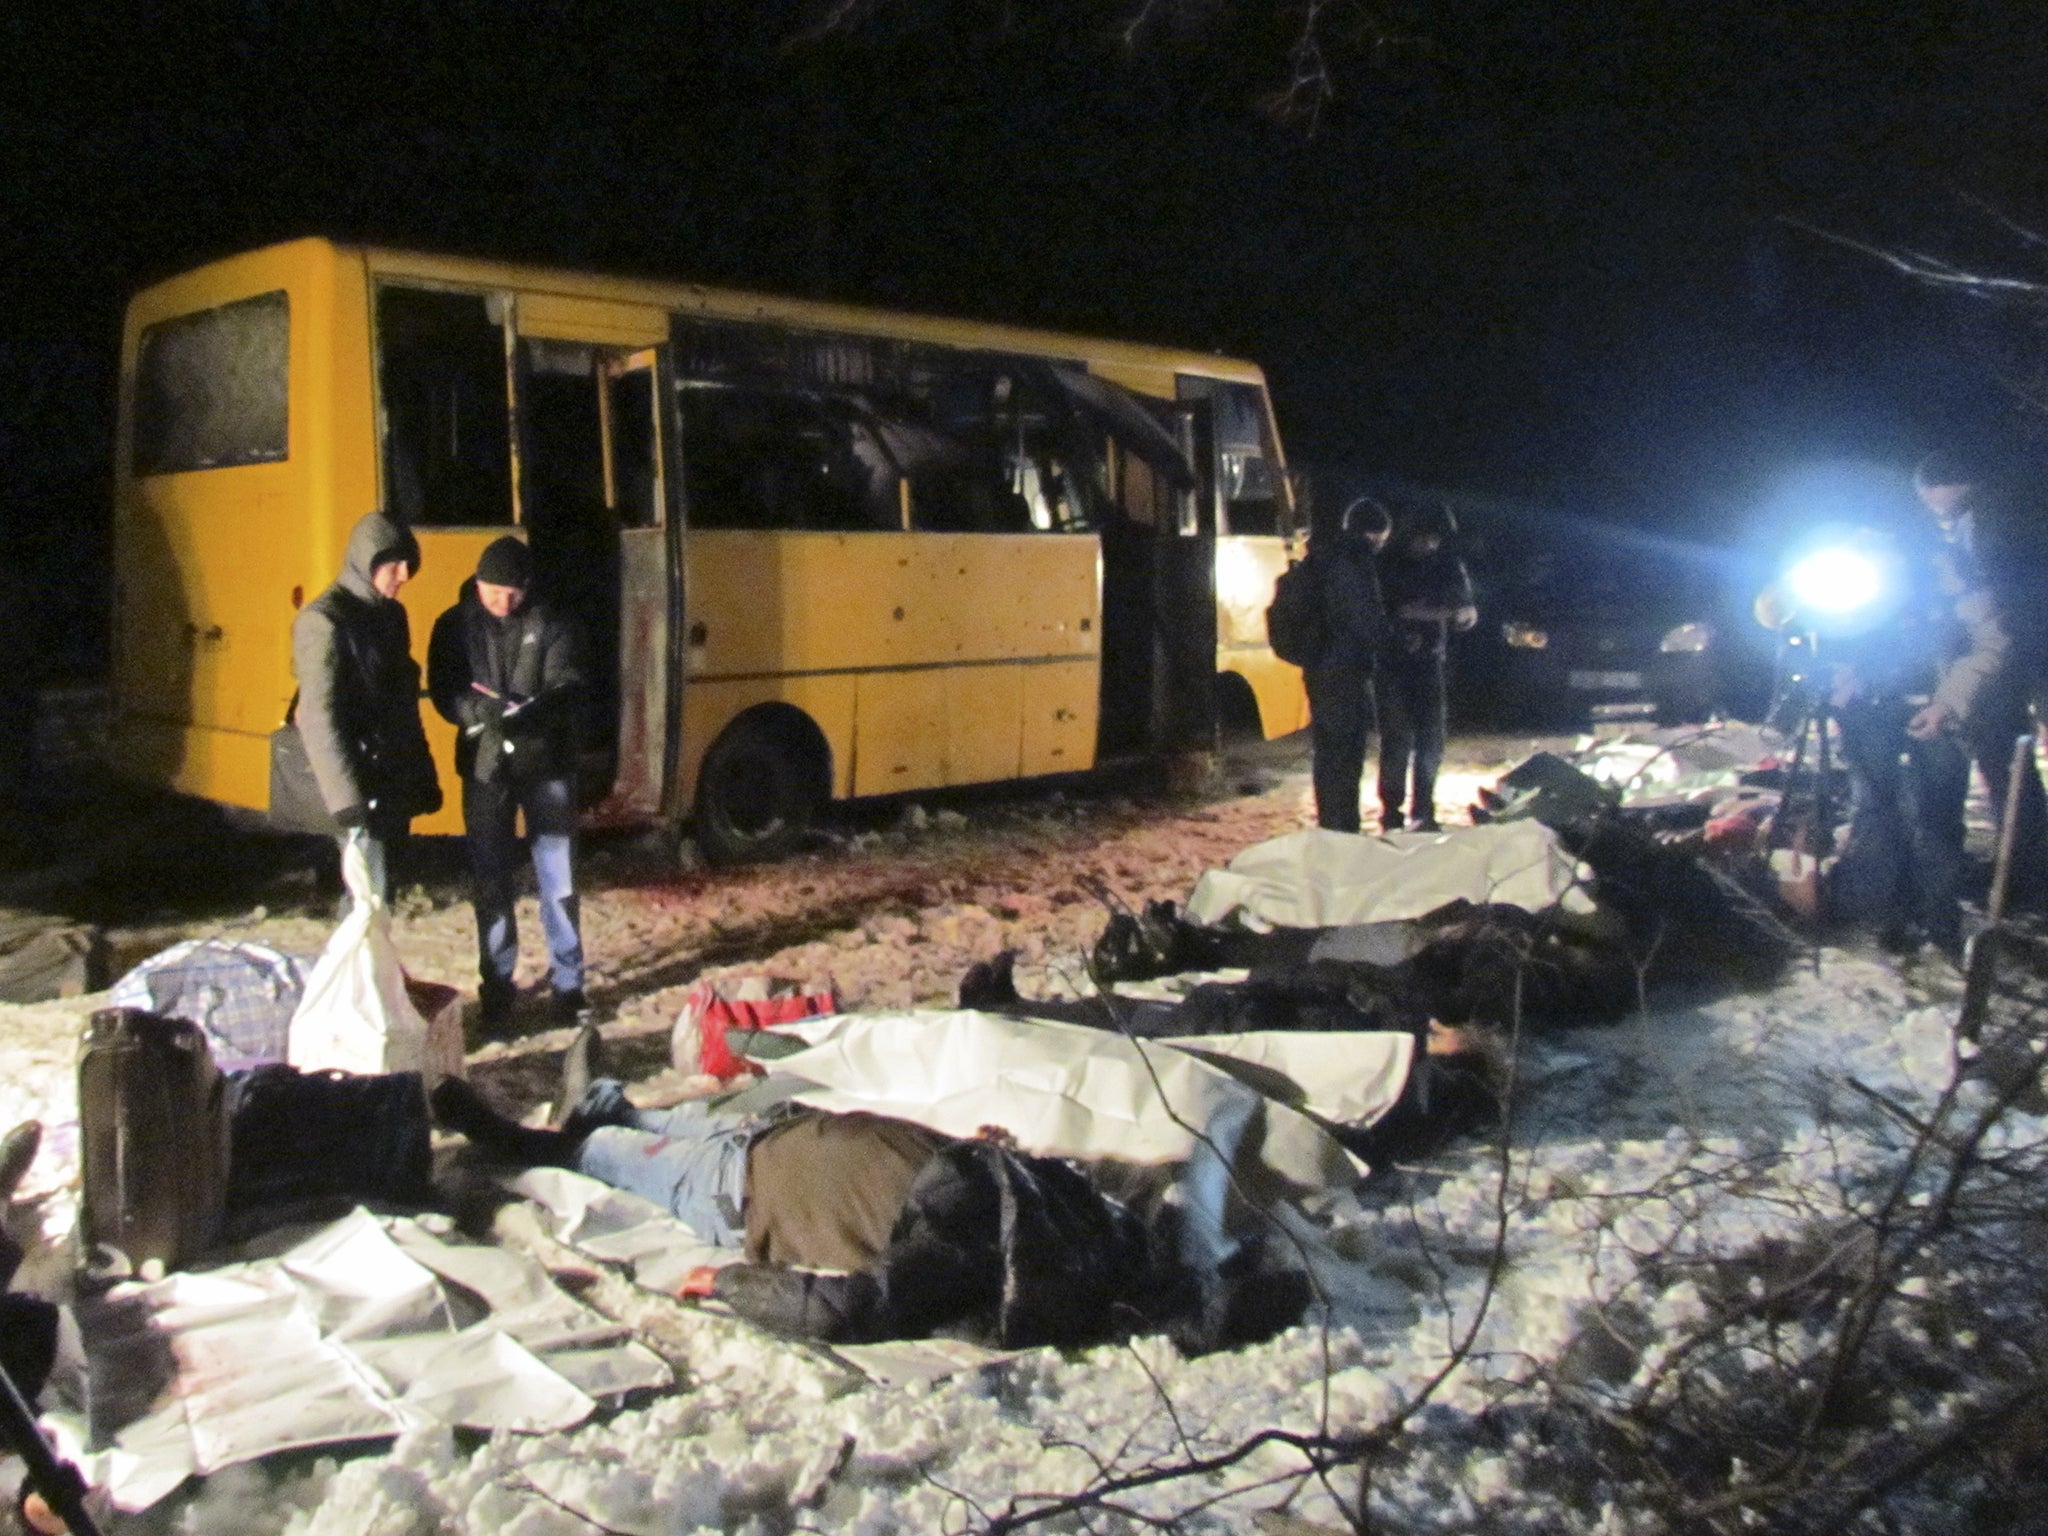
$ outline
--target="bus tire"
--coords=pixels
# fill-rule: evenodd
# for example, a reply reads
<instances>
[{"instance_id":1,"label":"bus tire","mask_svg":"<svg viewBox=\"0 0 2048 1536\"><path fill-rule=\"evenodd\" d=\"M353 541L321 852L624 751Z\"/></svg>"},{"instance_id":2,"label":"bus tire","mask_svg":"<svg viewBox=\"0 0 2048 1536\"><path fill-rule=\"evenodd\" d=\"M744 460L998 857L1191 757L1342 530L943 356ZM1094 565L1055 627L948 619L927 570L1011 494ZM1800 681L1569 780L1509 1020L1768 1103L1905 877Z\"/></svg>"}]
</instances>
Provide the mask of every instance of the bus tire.
<instances>
[{"instance_id":1,"label":"bus tire","mask_svg":"<svg viewBox=\"0 0 2048 1536\"><path fill-rule=\"evenodd\" d=\"M765 861L787 856L803 844L829 791L822 744L810 723L792 710L790 717L771 715L742 717L726 728L706 754L699 775L695 816L696 841L706 861L716 866Z\"/></svg>"}]
</instances>

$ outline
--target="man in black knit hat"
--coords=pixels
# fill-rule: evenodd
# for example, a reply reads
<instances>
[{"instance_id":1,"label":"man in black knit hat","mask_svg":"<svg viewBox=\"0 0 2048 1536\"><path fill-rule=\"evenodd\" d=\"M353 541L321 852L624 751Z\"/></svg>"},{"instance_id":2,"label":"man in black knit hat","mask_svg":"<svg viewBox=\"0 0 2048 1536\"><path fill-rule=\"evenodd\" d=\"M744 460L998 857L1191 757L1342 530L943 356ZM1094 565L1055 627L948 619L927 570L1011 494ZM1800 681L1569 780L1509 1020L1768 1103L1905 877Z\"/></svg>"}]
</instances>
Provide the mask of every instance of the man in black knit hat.
<instances>
[{"instance_id":1,"label":"man in black knit hat","mask_svg":"<svg viewBox=\"0 0 2048 1536\"><path fill-rule=\"evenodd\" d=\"M578 712L585 679L574 631L542 601L529 596L533 561L525 544L509 534L488 545L457 603L437 620L429 646L428 686L438 712L457 727L456 766L462 779L464 820L471 861L480 964L480 999L486 1032L502 1035L510 1026L518 949L513 887L517 855L516 816L524 811L549 958L556 1022L588 1022L574 867L574 837L577 819Z\"/></svg>"}]
</instances>

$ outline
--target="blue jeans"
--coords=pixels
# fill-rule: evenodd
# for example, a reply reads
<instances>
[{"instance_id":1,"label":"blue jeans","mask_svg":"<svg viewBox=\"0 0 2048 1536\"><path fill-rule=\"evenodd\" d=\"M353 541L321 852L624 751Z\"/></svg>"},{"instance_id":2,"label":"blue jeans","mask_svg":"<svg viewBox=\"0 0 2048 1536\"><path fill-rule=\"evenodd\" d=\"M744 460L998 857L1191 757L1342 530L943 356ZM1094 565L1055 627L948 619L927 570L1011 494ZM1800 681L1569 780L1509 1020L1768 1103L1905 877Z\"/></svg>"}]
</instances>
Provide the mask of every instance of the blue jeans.
<instances>
[{"instance_id":1,"label":"blue jeans","mask_svg":"<svg viewBox=\"0 0 2048 1536\"><path fill-rule=\"evenodd\" d=\"M701 1101L686 1101L666 1110L640 1110L631 1105L616 1079L594 1080L564 1129L593 1125L575 1156L574 1170L667 1208L705 1241L719 1247L743 1247L747 1158L754 1136L763 1128L759 1118L716 1111Z\"/></svg>"},{"instance_id":2,"label":"blue jeans","mask_svg":"<svg viewBox=\"0 0 2048 1536\"><path fill-rule=\"evenodd\" d=\"M515 817L525 811L542 924L549 952L552 987L558 995L583 989L584 969L574 871L575 797L569 780L556 778L519 786L500 779L486 783L464 778L463 811L473 878L473 904L478 932L480 973L485 989L510 989L518 955L513 882L519 852Z\"/></svg>"}]
</instances>

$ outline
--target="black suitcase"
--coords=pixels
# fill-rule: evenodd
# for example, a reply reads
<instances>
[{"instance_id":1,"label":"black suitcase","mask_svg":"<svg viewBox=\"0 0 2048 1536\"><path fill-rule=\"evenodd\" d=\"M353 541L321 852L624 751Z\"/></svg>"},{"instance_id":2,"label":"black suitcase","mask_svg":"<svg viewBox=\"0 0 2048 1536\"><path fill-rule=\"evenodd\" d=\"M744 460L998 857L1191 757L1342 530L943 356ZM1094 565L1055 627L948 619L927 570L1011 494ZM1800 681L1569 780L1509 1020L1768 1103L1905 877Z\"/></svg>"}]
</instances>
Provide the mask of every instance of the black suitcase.
<instances>
[{"instance_id":1,"label":"black suitcase","mask_svg":"<svg viewBox=\"0 0 2048 1536\"><path fill-rule=\"evenodd\" d=\"M79 1062L79 1104L83 1234L87 1243L118 1249L137 1270L152 1259L173 1270L206 1251L218 1238L224 1216L229 1134L222 1080L202 1031L193 1023L130 1009L110 1009L94 1013L87 1024Z\"/></svg>"}]
</instances>

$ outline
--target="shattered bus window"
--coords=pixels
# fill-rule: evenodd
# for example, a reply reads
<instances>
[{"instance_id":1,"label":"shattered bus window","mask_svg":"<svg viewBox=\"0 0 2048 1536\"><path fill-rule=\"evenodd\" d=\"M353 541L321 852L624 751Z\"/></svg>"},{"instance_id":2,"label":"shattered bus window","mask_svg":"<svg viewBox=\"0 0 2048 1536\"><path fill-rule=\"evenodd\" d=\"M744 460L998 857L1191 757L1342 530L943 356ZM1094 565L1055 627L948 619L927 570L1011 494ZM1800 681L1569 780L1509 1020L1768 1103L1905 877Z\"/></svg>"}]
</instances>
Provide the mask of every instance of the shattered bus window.
<instances>
[{"instance_id":1,"label":"shattered bus window","mask_svg":"<svg viewBox=\"0 0 2048 1536\"><path fill-rule=\"evenodd\" d=\"M1181 399L1207 402L1209 435L1213 438L1211 473L1220 517L1219 531L1233 536L1281 534L1282 493L1277 453L1261 390L1254 385L1181 377Z\"/></svg>"},{"instance_id":2,"label":"shattered bus window","mask_svg":"<svg viewBox=\"0 0 2048 1536\"><path fill-rule=\"evenodd\" d=\"M855 337L698 320L679 327L677 345L686 485L693 527L718 528L1026 533L1091 531L1107 505L1105 435L1044 361L886 338Z\"/></svg>"},{"instance_id":3,"label":"shattered bus window","mask_svg":"<svg viewBox=\"0 0 2048 1536\"><path fill-rule=\"evenodd\" d=\"M142 331L138 345L134 399L133 473L147 475L283 461L288 451L289 302L286 292L279 290L152 325Z\"/></svg>"},{"instance_id":4,"label":"shattered bus window","mask_svg":"<svg viewBox=\"0 0 2048 1536\"><path fill-rule=\"evenodd\" d=\"M407 521L430 526L497 526L513 522L509 405L504 331L485 295L387 286L378 289L376 312L385 502L388 510Z\"/></svg>"}]
</instances>

